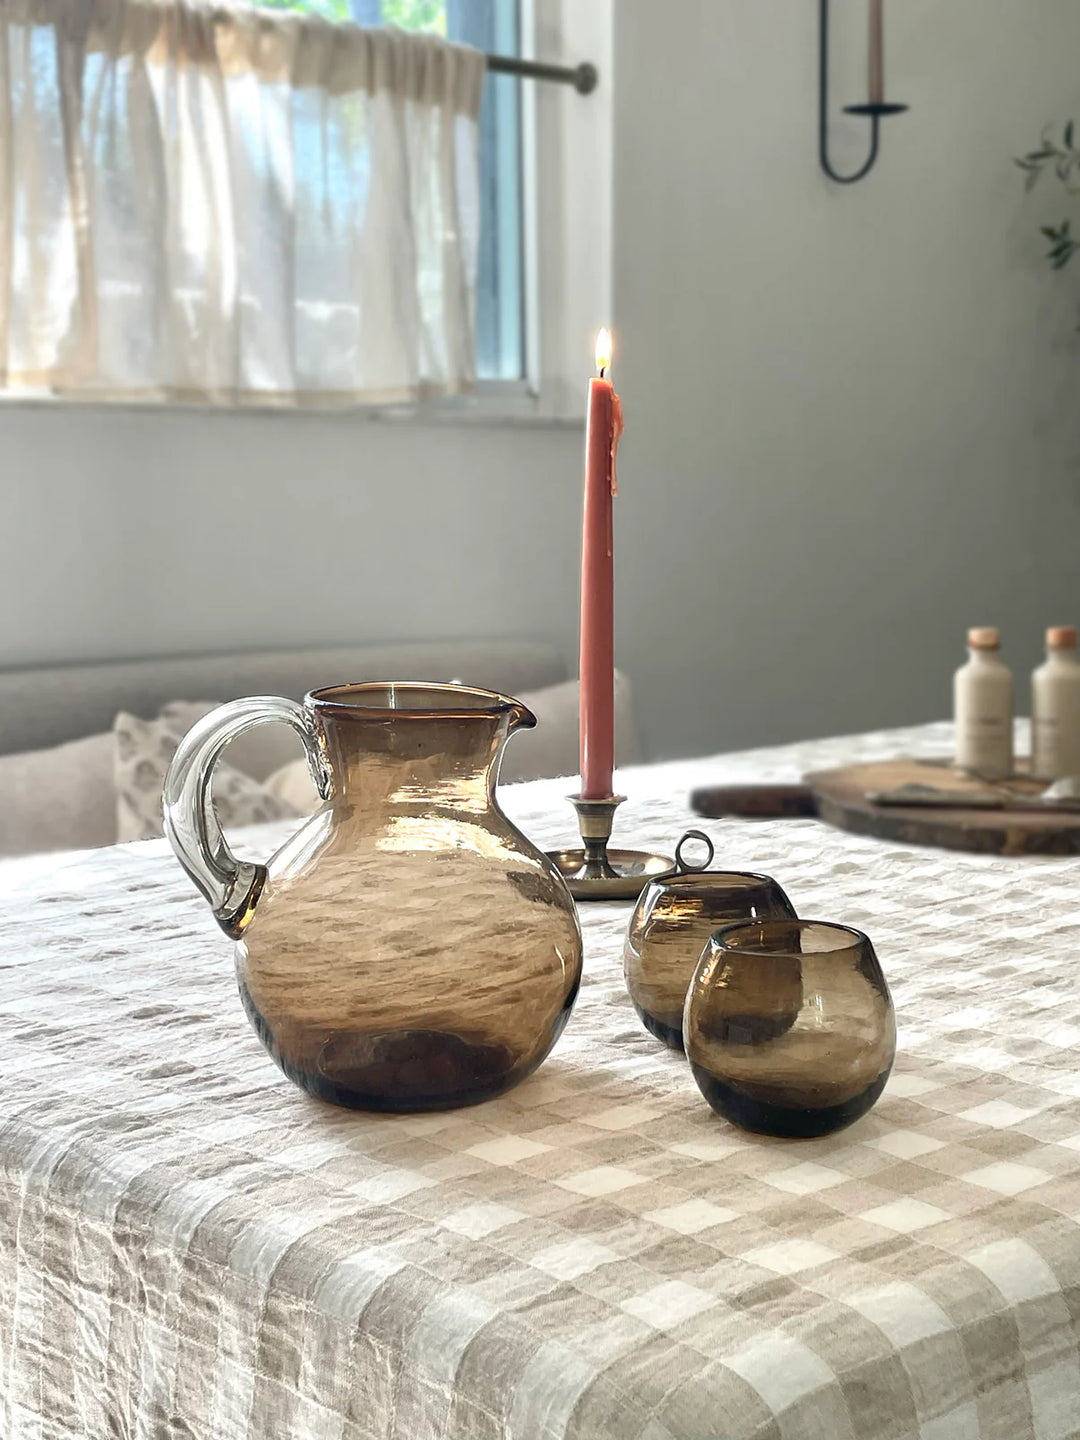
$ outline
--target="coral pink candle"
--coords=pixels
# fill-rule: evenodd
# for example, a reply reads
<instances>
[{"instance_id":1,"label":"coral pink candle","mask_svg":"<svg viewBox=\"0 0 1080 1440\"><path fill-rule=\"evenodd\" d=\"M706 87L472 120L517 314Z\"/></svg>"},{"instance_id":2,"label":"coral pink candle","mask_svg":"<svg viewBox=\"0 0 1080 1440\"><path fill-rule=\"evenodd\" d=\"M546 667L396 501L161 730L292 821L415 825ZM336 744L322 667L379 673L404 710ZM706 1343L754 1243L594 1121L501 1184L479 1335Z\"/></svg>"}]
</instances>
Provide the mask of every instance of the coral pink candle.
<instances>
[{"instance_id":1,"label":"coral pink candle","mask_svg":"<svg viewBox=\"0 0 1080 1440\"><path fill-rule=\"evenodd\" d=\"M883 0L870 0L869 25L869 52L868 97L870 103L881 104L884 100L884 57L883 34Z\"/></svg>"},{"instance_id":2,"label":"coral pink candle","mask_svg":"<svg viewBox=\"0 0 1080 1440\"><path fill-rule=\"evenodd\" d=\"M613 497L617 494L615 456L622 425L621 403L605 371L610 363L611 337L605 328L597 338L596 363L601 375L589 381L582 560L580 656L580 745L581 795L591 800L611 795L614 754L613 548Z\"/></svg>"}]
</instances>

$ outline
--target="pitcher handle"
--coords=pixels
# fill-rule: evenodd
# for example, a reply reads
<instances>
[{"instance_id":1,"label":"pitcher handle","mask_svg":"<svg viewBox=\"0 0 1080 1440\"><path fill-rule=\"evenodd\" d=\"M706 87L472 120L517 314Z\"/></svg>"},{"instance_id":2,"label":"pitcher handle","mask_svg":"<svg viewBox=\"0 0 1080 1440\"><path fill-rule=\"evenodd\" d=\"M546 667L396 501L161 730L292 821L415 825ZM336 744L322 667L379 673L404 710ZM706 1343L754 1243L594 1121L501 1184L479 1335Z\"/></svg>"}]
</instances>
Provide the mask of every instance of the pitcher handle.
<instances>
[{"instance_id":1,"label":"pitcher handle","mask_svg":"<svg viewBox=\"0 0 1080 1440\"><path fill-rule=\"evenodd\" d=\"M221 928L233 938L239 938L250 921L267 877L266 865L239 861L228 847L212 805L211 782L213 770L226 744L258 724L277 721L289 724L304 742L309 768L320 797L327 800L332 792L331 775L310 713L304 706L283 697L261 696L238 700L216 708L193 726L179 744L166 777L163 796L164 830L180 863L210 905Z\"/></svg>"}]
</instances>

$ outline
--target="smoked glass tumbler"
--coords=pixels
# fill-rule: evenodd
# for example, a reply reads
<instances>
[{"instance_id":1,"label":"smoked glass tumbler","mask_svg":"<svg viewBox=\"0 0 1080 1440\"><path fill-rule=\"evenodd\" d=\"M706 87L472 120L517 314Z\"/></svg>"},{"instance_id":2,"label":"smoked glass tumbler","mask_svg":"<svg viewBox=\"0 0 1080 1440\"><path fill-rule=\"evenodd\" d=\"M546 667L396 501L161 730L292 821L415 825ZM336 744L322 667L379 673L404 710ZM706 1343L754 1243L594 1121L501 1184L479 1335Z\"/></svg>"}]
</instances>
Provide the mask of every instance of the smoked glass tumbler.
<instances>
[{"instance_id":1,"label":"smoked glass tumbler","mask_svg":"<svg viewBox=\"0 0 1080 1440\"><path fill-rule=\"evenodd\" d=\"M781 887L768 876L746 872L690 871L657 877L642 894L629 923L624 949L624 977L632 1001L645 1028L672 1049L683 1049L682 1021L687 989L710 935L723 925L752 919L795 918L796 912Z\"/></svg>"},{"instance_id":2,"label":"smoked glass tumbler","mask_svg":"<svg viewBox=\"0 0 1080 1440\"><path fill-rule=\"evenodd\" d=\"M693 976L686 999L683 1031L685 1048L696 1082L713 1109L737 1126L750 1131L785 1137L818 1137L850 1125L870 1109L885 1087L895 1056L895 1018L890 994L871 942L865 934L845 926L814 921L781 919L728 926L714 934Z\"/></svg>"}]
</instances>

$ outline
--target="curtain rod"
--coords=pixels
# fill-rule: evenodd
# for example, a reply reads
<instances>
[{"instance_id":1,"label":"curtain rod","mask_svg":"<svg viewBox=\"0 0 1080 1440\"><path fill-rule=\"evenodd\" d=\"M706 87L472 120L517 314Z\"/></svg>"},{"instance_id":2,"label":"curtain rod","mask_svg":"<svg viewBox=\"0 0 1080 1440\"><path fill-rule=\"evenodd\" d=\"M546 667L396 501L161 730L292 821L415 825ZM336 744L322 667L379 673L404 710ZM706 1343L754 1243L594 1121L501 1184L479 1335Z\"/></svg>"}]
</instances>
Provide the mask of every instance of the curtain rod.
<instances>
[{"instance_id":1,"label":"curtain rod","mask_svg":"<svg viewBox=\"0 0 1080 1440\"><path fill-rule=\"evenodd\" d=\"M598 70L592 63L584 62L574 67L568 67L521 59L513 57L488 54L486 58L488 71L572 85L581 95L587 95L595 89L598 82Z\"/></svg>"}]
</instances>

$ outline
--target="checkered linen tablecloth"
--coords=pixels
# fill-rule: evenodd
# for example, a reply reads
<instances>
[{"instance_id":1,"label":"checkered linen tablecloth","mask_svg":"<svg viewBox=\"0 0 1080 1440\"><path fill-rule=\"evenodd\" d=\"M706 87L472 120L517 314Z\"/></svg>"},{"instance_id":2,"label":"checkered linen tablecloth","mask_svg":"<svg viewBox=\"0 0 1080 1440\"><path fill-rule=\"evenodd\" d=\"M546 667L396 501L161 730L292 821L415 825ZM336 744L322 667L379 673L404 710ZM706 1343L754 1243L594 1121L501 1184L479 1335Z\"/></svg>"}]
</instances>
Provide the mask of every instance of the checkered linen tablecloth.
<instances>
[{"instance_id":1,"label":"checkered linen tablecloth","mask_svg":"<svg viewBox=\"0 0 1080 1440\"><path fill-rule=\"evenodd\" d=\"M537 1075L504 1098L465 1111L397 1119L336 1110L301 1094L278 1073L248 1028L235 992L229 947L161 842L0 867L0 1432L5 1440L511 1440L1059 1440L1080 1435L1080 860L1008 860L886 845L807 822L712 824L720 864L775 873L803 915L852 923L872 935L894 992L899 1022L898 1066L879 1106L851 1130L818 1142L777 1141L740 1134L706 1108L682 1059L662 1049L639 1027L622 985L620 955L628 905L585 907L586 981L565 1037ZM712 779L794 778L805 768L899 753L946 753L947 726L627 771L620 837L668 847L688 823L687 790ZM564 781L511 789L505 807L542 844L572 838Z\"/></svg>"}]
</instances>

